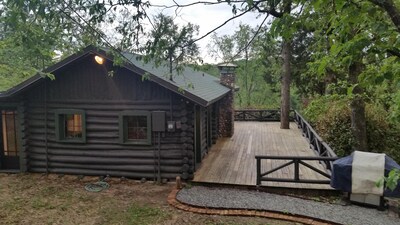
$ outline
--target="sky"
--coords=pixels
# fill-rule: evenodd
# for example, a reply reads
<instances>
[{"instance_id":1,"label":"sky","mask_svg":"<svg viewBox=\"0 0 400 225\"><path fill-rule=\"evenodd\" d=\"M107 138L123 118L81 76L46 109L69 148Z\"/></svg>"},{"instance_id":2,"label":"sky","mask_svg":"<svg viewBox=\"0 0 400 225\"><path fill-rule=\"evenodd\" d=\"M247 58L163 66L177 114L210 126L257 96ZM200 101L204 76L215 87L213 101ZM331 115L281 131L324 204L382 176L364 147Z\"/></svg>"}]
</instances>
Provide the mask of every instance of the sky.
<instances>
[{"instance_id":1,"label":"sky","mask_svg":"<svg viewBox=\"0 0 400 225\"><path fill-rule=\"evenodd\" d=\"M226 4L210 5L206 5L202 4L181 8L177 10L178 15L175 21L179 24L186 24L189 22L200 26L199 37L207 33L233 16L232 7L225 3ZM253 27L261 24L264 17L259 17L259 15L255 13L248 13L235 19L216 31L219 36L227 34L233 34L238 27L240 23L247 24ZM209 36L198 42L203 60L207 63L219 63L209 56L207 49L207 44L211 41ZM175 16L176 14L175 9L166 9L162 7L152 7L146 11L151 17L161 12L165 14ZM173 5L173 0L150 0L151 5ZM179 4L185 4L198 1L194 0L174 0ZM215 2L217 0L209 0Z\"/></svg>"}]
</instances>

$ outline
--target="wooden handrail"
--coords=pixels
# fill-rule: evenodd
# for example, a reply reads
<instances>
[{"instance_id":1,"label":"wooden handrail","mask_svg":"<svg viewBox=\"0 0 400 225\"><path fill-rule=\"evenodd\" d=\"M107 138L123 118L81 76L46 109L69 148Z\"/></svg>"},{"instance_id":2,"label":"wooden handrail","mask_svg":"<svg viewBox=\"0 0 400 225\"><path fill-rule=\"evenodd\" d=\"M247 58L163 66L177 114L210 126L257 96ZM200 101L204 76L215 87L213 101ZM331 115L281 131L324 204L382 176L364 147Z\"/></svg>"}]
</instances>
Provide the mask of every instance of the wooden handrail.
<instances>
[{"instance_id":1,"label":"wooden handrail","mask_svg":"<svg viewBox=\"0 0 400 225\"><path fill-rule=\"evenodd\" d=\"M317 156L313 157L314 156L255 156L257 169L257 185L261 185L262 181L288 182L301 183L329 184L332 171L333 167L333 162L338 158L333 150L316 132L312 127L297 111L293 111L294 115L294 120L302 131L303 136L305 136L310 144L310 148L316 152ZM300 179L299 168L300 165L307 167L317 173L329 179L327 180L314 180ZM284 178L273 178L266 176L293 164L294 166L294 176L292 179ZM261 160L268 160L266 159L273 160L289 160L289 161L268 171L261 171ZM309 164L304 161L318 161L326 168L326 172L319 169Z\"/></svg>"},{"instance_id":2,"label":"wooden handrail","mask_svg":"<svg viewBox=\"0 0 400 225\"><path fill-rule=\"evenodd\" d=\"M262 180L263 181L285 182L302 183L325 184L330 184L331 173L329 172L331 171L325 172L309 164L304 161L314 161L331 162L335 161L338 157L319 157L297 156L255 156L256 162L256 171L257 169L256 178L256 185L261 185ZM320 180L312 179L314 180L306 179L300 179L300 173L299 166L301 165L305 166L317 173L329 179ZM267 177L267 175L291 165L294 164L294 176L292 179L288 178L275 178ZM278 160L291 160L283 164L265 172L261 171L261 160L269 160L267 159Z\"/></svg>"},{"instance_id":3,"label":"wooden handrail","mask_svg":"<svg viewBox=\"0 0 400 225\"><path fill-rule=\"evenodd\" d=\"M234 117L235 121L280 121L280 110L278 109L244 109L240 110L235 110L235 112ZM294 121L295 117L295 113L292 109L290 112L290 121Z\"/></svg>"},{"instance_id":4,"label":"wooden handrail","mask_svg":"<svg viewBox=\"0 0 400 225\"><path fill-rule=\"evenodd\" d=\"M332 148L325 142L323 140L316 132L306 120L296 111L294 111L295 115L295 121L298 125L299 129L301 129L303 134L307 139L310 145L311 149L312 149L316 152L318 156L327 157L337 157L337 156ZM326 165L328 170L332 169L332 165Z\"/></svg>"}]
</instances>

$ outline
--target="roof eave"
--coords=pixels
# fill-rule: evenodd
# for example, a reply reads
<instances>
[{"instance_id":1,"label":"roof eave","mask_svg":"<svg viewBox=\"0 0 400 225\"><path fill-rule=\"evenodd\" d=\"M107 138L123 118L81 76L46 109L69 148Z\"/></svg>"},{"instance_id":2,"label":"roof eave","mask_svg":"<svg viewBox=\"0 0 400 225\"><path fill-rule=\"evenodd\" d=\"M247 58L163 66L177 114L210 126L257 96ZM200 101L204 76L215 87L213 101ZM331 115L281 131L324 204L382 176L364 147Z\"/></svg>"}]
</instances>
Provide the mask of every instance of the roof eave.
<instances>
[{"instance_id":1,"label":"roof eave","mask_svg":"<svg viewBox=\"0 0 400 225\"><path fill-rule=\"evenodd\" d=\"M149 80L156 83L165 88L188 99L201 106L206 107L217 101L225 96L229 91L210 101L208 101L187 91L181 91L180 88L162 79L151 73L140 68L129 62L124 62L123 67L141 76L149 74ZM53 65L47 68L42 72L47 73L51 73L81 58L89 54L96 54L101 56L109 60L114 61L113 57L108 55L104 50L97 48L93 46L88 46L80 52L76 53ZM35 84L44 78L38 74L15 86L4 92L0 93L0 98L6 98L11 97L15 94Z\"/></svg>"},{"instance_id":2,"label":"roof eave","mask_svg":"<svg viewBox=\"0 0 400 225\"><path fill-rule=\"evenodd\" d=\"M129 70L141 76L148 75L148 80L149 80L158 84L163 87L192 101L204 107L206 107L211 103L206 100L191 93L189 91L181 90L176 86L162 79L157 76L142 69L128 62L124 64L124 67Z\"/></svg>"}]
</instances>

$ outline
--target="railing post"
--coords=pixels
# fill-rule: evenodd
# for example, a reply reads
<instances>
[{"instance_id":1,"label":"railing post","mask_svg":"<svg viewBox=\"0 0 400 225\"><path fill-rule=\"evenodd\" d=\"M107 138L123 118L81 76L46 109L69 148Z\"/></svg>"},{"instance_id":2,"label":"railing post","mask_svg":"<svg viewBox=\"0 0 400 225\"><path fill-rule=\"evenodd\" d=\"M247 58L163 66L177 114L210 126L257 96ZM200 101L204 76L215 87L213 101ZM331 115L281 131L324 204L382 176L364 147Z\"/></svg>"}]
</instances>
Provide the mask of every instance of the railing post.
<instances>
[{"instance_id":1,"label":"railing post","mask_svg":"<svg viewBox=\"0 0 400 225\"><path fill-rule=\"evenodd\" d=\"M256 177L257 175L256 180L256 184L257 186L261 185L261 176L260 178L261 174L261 159L256 157L256 165L257 169L256 167L257 172Z\"/></svg>"},{"instance_id":2,"label":"railing post","mask_svg":"<svg viewBox=\"0 0 400 225\"><path fill-rule=\"evenodd\" d=\"M295 177L294 176L295 181L299 181L299 159L294 159L294 175Z\"/></svg>"}]
</instances>

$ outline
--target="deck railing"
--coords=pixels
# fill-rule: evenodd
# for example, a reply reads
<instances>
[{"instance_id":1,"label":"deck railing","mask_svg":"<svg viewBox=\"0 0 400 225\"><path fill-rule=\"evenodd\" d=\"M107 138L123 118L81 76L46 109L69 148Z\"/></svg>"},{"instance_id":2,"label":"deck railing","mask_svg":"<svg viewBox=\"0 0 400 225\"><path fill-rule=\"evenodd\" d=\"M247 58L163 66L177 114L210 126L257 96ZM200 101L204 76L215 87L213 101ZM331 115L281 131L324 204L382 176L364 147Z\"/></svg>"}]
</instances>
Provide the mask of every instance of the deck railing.
<instances>
[{"instance_id":1,"label":"deck railing","mask_svg":"<svg viewBox=\"0 0 400 225\"><path fill-rule=\"evenodd\" d=\"M235 121L280 121L280 110L278 109L265 109L261 110L257 109L244 109L242 110L235 110L235 116L234 114ZM294 121L295 117L295 113L292 109L289 116L291 121Z\"/></svg>"},{"instance_id":2,"label":"deck railing","mask_svg":"<svg viewBox=\"0 0 400 225\"><path fill-rule=\"evenodd\" d=\"M322 140L322 139L311 126L297 111L293 111L294 116L294 120L302 131L303 136L305 136L309 143L311 149L315 151L317 155L316 157L286 156L255 156L257 163L257 185L260 185L262 181L288 182L303 183L329 184L331 176L333 165L333 161L339 158L337 156L327 143ZM300 175L299 168L300 164L329 179L321 180L314 180L300 179ZM267 177L267 175L282 169L293 164L294 166L294 178L279 178ZM283 164L265 172L261 171L261 164L262 160L271 160L290 161ZM318 161L323 165L326 170L326 172L319 169L313 166L305 161Z\"/></svg>"},{"instance_id":3,"label":"deck railing","mask_svg":"<svg viewBox=\"0 0 400 225\"><path fill-rule=\"evenodd\" d=\"M311 126L297 111L294 111L295 115L295 121L298 125L299 129L301 129L303 134L307 139L310 145L310 148L314 150L317 154L318 156L325 157L337 157L337 156L327 143L322 140L322 139ZM327 166L327 170L331 170L332 166L331 164Z\"/></svg>"},{"instance_id":4,"label":"deck railing","mask_svg":"<svg viewBox=\"0 0 400 225\"><path fill-rule=\"evenodd\" d=\"M257 176L256 185L261 185L262 181L287 182L298 183L302 183L325 184L330 184L331 172L325 172L313 166L305 161L317 161L332 162L338 158L334 157L315 157L283 156L255 156L256 160L257 172ZM267 175L282 169L293 164L294 166L294 178L281 178L267 177ZM327 178L323 180L318 179L301 179L300 174L300 165L305 166L319 174ZM262 160L283 160L290 161L283 164L265 172L262 172L261 169Z\"/></svg>"}]
</instances>

